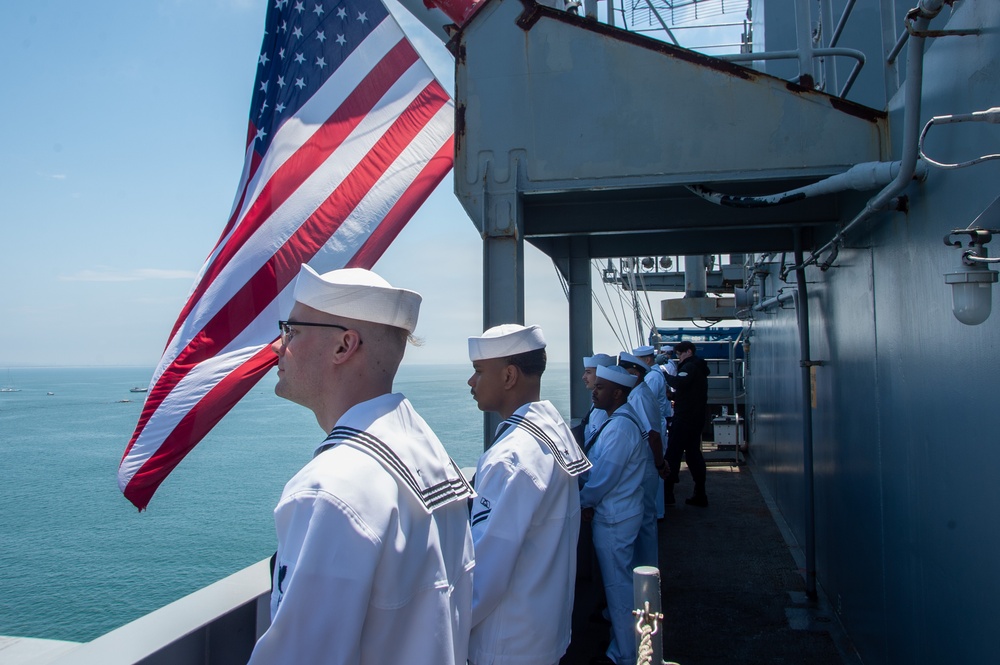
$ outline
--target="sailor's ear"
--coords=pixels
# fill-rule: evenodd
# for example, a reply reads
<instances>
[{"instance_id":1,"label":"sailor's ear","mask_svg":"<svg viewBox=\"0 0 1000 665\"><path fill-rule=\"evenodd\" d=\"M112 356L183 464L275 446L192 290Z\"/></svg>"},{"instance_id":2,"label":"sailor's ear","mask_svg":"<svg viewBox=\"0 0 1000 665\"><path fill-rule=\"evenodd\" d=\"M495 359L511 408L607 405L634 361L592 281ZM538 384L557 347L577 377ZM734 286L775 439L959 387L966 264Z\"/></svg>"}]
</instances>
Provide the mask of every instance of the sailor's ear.
<instances>
[{"instance_id":1,"label":"sailor's ear","mask_svg":"<svg viewBox=\"0 0 1000 665\"><path fill-rule=\"evenodd\" d=\"M354 355L359 349L362 344L360 334L355 330L349 328L340 338L336 343L333 358L334 364L340 364L346 361Z\"/></svg>"},{"instance_id":2,"label":"sailor's ear","mask_svg":"<svg viewBox=\"0 0 1000 665\"><path fill-rule=\"evenodd\" d=\"M512 364L508 364L504 366L503 375L503 387L506 389L511 389L516 385L521 373L519 368Z\"/></svg>"}]
</instances>

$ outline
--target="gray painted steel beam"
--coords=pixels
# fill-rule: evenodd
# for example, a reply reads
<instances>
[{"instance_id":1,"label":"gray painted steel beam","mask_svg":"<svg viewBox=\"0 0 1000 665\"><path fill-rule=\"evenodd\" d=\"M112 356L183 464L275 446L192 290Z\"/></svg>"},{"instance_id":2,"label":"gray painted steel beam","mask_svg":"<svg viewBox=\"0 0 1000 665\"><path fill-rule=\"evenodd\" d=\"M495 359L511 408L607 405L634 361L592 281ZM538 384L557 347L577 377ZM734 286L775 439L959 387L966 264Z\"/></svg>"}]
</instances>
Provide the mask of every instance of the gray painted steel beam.
<instances>
[{"instance_id":1,"label":"gray painted steel beam","mask_svg":"<svg viewBox=\"0 0 1000 665\"><path fill-rule=\"evenodd\" d=\"M636 255L636 250L653 254L709 254L713 253L791 251L793 247L791 228L774 228L770 229L726 229L724 234L717 236L696 230L665 232L623 233L612 235L585 235L590 258L614 258ZM554 258L568 256L568 238L564 236L528 237L527 241L544 253ZM802 230L807 243L825 235L807 227Z\"/></svg>"},{"instance_id":2,"label":"gray painted steel beam","mask_svg":"<svg viewBox=\"0 0 1000 665\"><path fill-rule=\"evenodd\" d=\"M483 324L484 330L500 324L511 323L524 324L524 252L520 198L513 190L499 193L488 193L485 197L486 204L483 219ZM495 431L500 422L500 417L494 413L484 413L484 450L492 444Z\"/></svg>"},{"instance_id":3,"label":"gray painted steel beam","mask_svg":"<svg viewBox=\"0 0 1000 665\"><path fill-rule=\"evenodd\" d=\"M582 373L581 358L593 354L592 301L591 268L585 240L582 236L570 239L569 278L569 359L571 418L582 418L589 410L591 405L590 394L579 377Z\"/></svg>"}]
</instances>

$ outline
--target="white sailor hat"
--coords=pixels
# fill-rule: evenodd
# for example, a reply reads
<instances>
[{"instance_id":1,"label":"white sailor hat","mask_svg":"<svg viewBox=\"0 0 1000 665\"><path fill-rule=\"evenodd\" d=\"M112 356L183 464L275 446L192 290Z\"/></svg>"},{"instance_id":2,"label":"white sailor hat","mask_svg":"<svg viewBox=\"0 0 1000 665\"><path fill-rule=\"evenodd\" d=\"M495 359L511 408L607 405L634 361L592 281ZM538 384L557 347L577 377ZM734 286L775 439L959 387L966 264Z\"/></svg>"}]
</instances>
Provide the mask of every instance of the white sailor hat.
<instances>
[{"instance_id":1,"label":"white sailor hat","mask_svg":"<svg viewBox=\"0 0 1000 665\"><path fill-rule=\"evenodd\" d=\"M595 368L601 366L610 366L615 365L616 361L615 358L603 353L598 353L592 356L583 358L583 364L584 368Z\"/></svg>"},{"instance_id":2,"label":"white sailor hat","mask_svg":"<svg viewBox=\"0 0 1000 665\"><path fill-rule=\"evenodd\" d=\"M474 361L498 358L503 358L545 348L546 342L540 327L536 325L527 327L516 324L504 324L487 329L481 336L468 337L470 361Z\"/></svg>"},{"instance_id":3,"label":"white sailor hat","mask_svg":"<svg viewBox=\"0 0 1000 665\"><path fill-rule=\"evenodd\" d=\"M674 351L673 346L667 345L663 345L660 349L661 353L671 353Z\"/></svg>"},{"instance_id":4,"label":"white sailor hat","mask_svg":"<svg viewBox=\"0 0 1000 665\"><path fill-rule=\"evenodd\" d=\"M649 367L641 359L632 354L625 352L621 352L618 357L618 362L619 366L623 366L623 364L630 364L634 365L639 369L645 370Z\"/></svg>"},{"instance_id":5,"label":"white sailor hat","mask_svg":"<svg viewBox=\"0 0 1000 665\"><path fill-rule=\"evenodd\" d=\"M629 373L620 366L598 366L596 372L598 377L611 381L619 385L630 388L634 387L639 379L635 376Z\"/></svg>"},{"instance_id":6,"label":"white sailor hat","mask_svg":"<svg viewBox=\"0 0 1000 665\"><path fill-rule=\"evenodd\" d=\"M412 333L416 326L422 297L417 292L393 287L379 275L368 270L355 268L334 270L321 275L304 263L297 277L294 289L294 299L298 302L326 313L347 318L402 328Z\"/></svg>"},{"instance_id":7,"label":"white sailor hat","mask_svg":"<svg viewBox=\"0 0 1000 665\"><path fill-rule=\"evenodd\" d=\"M641 346L633 349L632 354L638 357L650 356L654 355L655 350L653 346L645 345L647 346Z\"/></svg>"}]
</instances>

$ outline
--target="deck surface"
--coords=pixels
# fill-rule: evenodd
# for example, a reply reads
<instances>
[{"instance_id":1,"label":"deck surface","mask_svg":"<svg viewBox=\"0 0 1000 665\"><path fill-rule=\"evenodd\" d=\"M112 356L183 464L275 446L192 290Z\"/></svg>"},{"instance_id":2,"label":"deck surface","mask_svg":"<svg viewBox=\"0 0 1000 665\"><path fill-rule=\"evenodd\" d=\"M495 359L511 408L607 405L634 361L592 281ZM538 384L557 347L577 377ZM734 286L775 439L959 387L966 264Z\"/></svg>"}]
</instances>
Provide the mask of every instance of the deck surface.
<instances>
[{"instance_id":1,"label":"deck surface","mask_svg":"<svg viewBox=\"0 0 1000 665\"><path fill-rule=\"evenodd\" d=\"M691 494L693 484L685 465L681 472L681 481L675 489L677 503L659 524L662 600L666 623L663 633L665 661L686 665L767 664L854 665L859 663L823 598L811 603L806 597L803 573L752 474L752 464L728 465L715 463L708 466L707 491L711 505L707 508L687 507L682 500ZM589 619L598 600L591 581L584 574L578 583L572 642L561 665L585 665L607 645L608 627Z\"/></svg>"}]
</instances>

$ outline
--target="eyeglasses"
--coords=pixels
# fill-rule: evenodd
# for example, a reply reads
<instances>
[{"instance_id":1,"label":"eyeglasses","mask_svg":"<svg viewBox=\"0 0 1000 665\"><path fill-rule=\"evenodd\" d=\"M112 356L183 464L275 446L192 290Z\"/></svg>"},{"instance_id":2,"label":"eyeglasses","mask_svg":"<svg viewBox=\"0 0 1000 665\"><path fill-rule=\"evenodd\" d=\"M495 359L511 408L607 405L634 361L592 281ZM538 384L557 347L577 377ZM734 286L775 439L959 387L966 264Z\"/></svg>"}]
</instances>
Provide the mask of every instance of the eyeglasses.
<instances>
[{"instance_id":1,"label":"eyeglasses","mask_svg":"<svg viewBox=\"0 0 1000 665\"><path fill-rule=\"evenodd\" d=\"M295 333L291 328L293 326L305 327L303 326L334 328L346 331L350 329L339 324L329 324L305 322L286 320L280 320L278 323L280 332L280 336L282 345L287 346Z\"/></svg>"}]
</instances>

